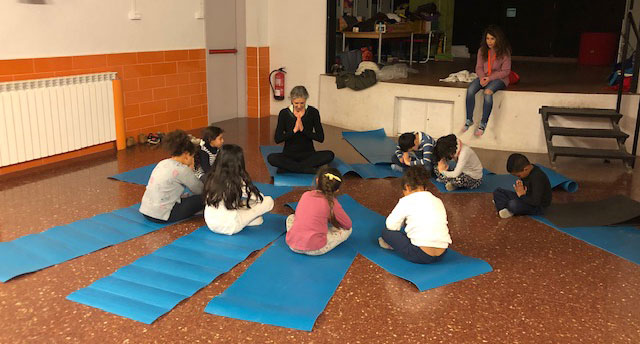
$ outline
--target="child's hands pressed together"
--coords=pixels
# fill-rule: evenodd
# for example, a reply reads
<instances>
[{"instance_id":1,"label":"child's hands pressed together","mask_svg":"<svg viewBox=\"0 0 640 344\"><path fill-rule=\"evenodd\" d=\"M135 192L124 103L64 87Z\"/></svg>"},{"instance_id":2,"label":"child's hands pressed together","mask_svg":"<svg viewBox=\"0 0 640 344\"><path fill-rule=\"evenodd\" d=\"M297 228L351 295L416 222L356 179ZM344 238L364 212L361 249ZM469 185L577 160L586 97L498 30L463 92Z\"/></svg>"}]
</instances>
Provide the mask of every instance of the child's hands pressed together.
<instances>
[{"instance_id":1,"label":"child's hands pressed together","mask_svg":"<svg viewBox=\"0 0 640 344\"><path fill-rule=\"evenodd\" d=\"M404 152L403 155L403 161L402 161L404 165L410 166L411 164L411 160L409 154L409 152Z\"/></svg>"},{"instance_id":2,"label":"child's hands pressed together","mask_svg":"<svg viewBox=\"0 0 640 344\"><path fill-rule=\"evenodd\" d=\"M441 159L438 163L438 167L437 167L439 172L443 172L448 170L448 166L447 162L443 159Z\"/></svg>"},{"instance_id":3,"label":"child's hands pressed together","mask_svg":"<svg viewBox=\"0 0 640 344\"><path fill-rule=\"evenodd\" d=\"M523 180L518 179L514 185L514 187L516 194L520 197L524 196L526 194L527 190L526 185L525 187L522 181Z\"/></svg>"}]
</instances>

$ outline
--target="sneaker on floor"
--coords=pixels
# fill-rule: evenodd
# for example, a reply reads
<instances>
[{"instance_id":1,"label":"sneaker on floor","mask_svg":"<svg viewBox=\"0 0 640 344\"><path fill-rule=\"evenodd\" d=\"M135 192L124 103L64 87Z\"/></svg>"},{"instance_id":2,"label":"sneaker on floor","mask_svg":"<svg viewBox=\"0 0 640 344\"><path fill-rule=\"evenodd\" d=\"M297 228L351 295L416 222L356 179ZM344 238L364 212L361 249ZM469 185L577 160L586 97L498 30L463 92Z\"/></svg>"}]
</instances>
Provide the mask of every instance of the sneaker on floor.
<instances>
[{"instance_id":1,"label":"sneaker on floor","mask_svg":"<svg viewBox=\"0 0 640 344\"><path fill-rule=\"evenodd\" d=\"M450 182L447 182L445 185L446 190L449 191L453 191L457 189L457 187Z\"/></svg>"},{"instance_id":2,"label":"sneaker on floor","mask_svg":"<svg viewBox=\"0 0 640 344\"><path fill-rule=\"evenodd\" d=\"M499 217L504 219L512 217L514 214L507 209L508 208L503 208L505 209L502 209L498 212L499 216Z\"/></svg>"},{"instance_id":3,"label":"sneaker on floor","mask_svg":"<svg viewBox=\"0 0 640 344\"><path fill-rule=\"evenodd\" d=\"M404 173L404 169L400 166L396 164L392 164L390 165L392 170L398 172L402 173L403 171Z\"/></svg>"},{"instance_id":4,"label":"sneaker on floor","mask_svg":"<svg viewBox=\"0 0 640 344\"><path fill-rule=\"evenodd\" d=\"M485 128L479 127L475 130L474 134L476 137L480 137L484 134Z\"/></svg>"},{"instance_id":5,"label":"sneaker on floor","mask_svg":"<svg viewBox=\"0 0 640 344\"><path fill-rule=\"evenodd\" d=\"M461 132L465 132L473 125L473 121L467 120L466 121L462 129L461 128Z\"/></svg>"},{"instance_id":6,"label":"sneaker on floor","mask_svg":"<svg viewBox=\"0 0 640 344\"><path fill-rule=\"evenodd\" d=\"M149 133L147 137L147 141L146 142L150 144L159 144L161 141L160 137L157 135L153 133Z\"/></svg>"},{"instance_id":7,"label":"sneaker on floor","mask_svg":"<svg viewBox=\"0 0 640 344\"><path fill-rule=\"evenodd\" d=\"M264 223L264 220L262 216L259 216L249 223L247 226L256 226L260 225Z\"/></svg>"},{"instance_id":8,"label":"sneaker on floor","mask_svg":"<svg viewBox=\"0 0 640 344\"><path fill-rule=\"evenodd\" d=\"M382 237L379 237L378 240L379 246L382 248L389 250L393 250L393 248L387 243L386 242Z\"/></svg>"}]
</instances>

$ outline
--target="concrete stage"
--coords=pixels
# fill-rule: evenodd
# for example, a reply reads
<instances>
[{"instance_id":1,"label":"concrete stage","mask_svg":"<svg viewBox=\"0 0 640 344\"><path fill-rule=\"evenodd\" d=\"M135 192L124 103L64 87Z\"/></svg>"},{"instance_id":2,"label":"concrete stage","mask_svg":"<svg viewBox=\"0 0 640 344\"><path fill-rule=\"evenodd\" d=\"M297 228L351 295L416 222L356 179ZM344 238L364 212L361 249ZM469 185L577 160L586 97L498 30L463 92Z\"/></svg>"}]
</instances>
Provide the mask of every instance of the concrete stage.
<instances>
[{"instance_id":1,"label":"concrete stage","mask_svg":"<svg viewBox=\"0 0 640 344\"><path fill-rule=\"evenodd\" d=\"M384 128L390 137L406 131L423 130L436 138L453 132L471 146L489 149L541 153L547 152L541 117L538 112L541 106L583 107L615 109L617 94L609 88L605 81L611 67L584 67L569 63L514 61L514 68L521 76L521 82L494 95L494 106L485 134L480 138L473 136L473 130L460 134L466 115L465 98L467 83L445 83L438 80L463 69L472 70L474 61L466 59L457 59L453 62L431 62L421 65L414 65L420 72L405 79L379 83L365 90L336 89L334 76L320 75L319 109L324 123L354 130L366 130ZM623 97L621 112L624 116L620 123L621 129L631 136L627 141L627 148L630 152L640 95L627 93ZM614 139L582 139L558 137L553 139L556 145L607 148L617 148ZM591 128L609 128L608 120L604 122L597 120L587 121L565 120L556 123L552 120L550 124ZM476 95L474 118L476 125L480 120L482 113L482 93Z\"/></svg>"}]
</instances>

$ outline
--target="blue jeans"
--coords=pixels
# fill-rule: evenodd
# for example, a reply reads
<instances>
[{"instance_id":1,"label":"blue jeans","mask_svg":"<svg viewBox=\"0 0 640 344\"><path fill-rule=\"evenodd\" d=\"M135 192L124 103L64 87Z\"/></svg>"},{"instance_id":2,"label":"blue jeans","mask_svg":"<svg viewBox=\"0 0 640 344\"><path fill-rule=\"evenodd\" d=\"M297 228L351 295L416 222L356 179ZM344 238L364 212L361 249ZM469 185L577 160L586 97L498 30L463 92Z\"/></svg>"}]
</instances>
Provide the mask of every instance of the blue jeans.
<instances>
[{"instance_id":1,"label":"blue jeans","mask_svg":"<svg viewBox=\"0 0 640 344\"><path fill-rule=\"evenodd\" d=\"M179 221L188 218L192 216L196 213L204 209L204 203L202 195L194 195L184 198L182 198L180 203L175 203L171 211L169 219L165 220L158 219L145 215L144 216L149 220L158 223L166 223Z\"/></svg>"},{"instance_id":2,"label":"blue jeans","mask_svg":"<svg viewBox=\"0 0 640 344\"><path fill-rule=\"evenodd\" d=\"M386 228L382 230L382 237L387 244L393 247L394 251L396 252L405 259L414 263L425 264L434 263L441 260L446 252L439 256L431 256L426 253L419 247L412 244L404 231L394 231L386 229Z\"/></svg>"},{"instance_id":3,"label":"blue jeans","mask_svg":"<svg viewBox=\"0 0 640 344\"><path fill-rule=\"evenodd\" d=\"M496 208L499 211L506 208L515 215L541 215L545 209L543 207L530 205L521 200L514 191L507 190L502 188L497 188L493 193L494 200Z\"/></svg>"},{"instance_id":4,"label":"blue jeans","mask_svg":"<svg viewBox=\"0 0 640 344\"><path fill-rule=\"evenodd\" d=\"M473 115L475 104L475 94L482 89L490 90L494 93L498 91L506 88L506 86L502 80L492 80L484 87L480 85L480 79L475 79L469 86L467 90L466 102L467 120L469 121L473 121ZM483 113L480 125L485 128L493 107L493 94L484 94L484 98Z\"/></svg>"}]
</instances>

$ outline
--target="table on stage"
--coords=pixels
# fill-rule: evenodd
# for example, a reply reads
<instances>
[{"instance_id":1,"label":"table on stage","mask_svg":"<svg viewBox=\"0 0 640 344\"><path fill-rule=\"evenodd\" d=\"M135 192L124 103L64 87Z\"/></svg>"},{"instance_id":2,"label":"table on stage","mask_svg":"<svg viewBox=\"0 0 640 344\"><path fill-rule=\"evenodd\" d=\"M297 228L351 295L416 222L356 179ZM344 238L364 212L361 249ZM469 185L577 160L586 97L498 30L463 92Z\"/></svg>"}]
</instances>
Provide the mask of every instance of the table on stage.
<instances>
[{"instance_id":1,"label":"table on stage","mask_svg":"<svg viewBox=\"0 0 640 344\"><path fill-rule=\"evenodd\" d=\"M381 55L382 41L384 37L385 39L392 38L410 38L410 55L409 64L411 67L413 60L413 53L414 33L409 31L397 31L393 32L388 32L384 33L380 32L342 32L342 51L344 51L346 47L346 38L367 39L378 39L378 64L381 64ZM428 33L429 37L428 46L427 61L430 55L432 31Z\"/></svg>"}]
</instances>

